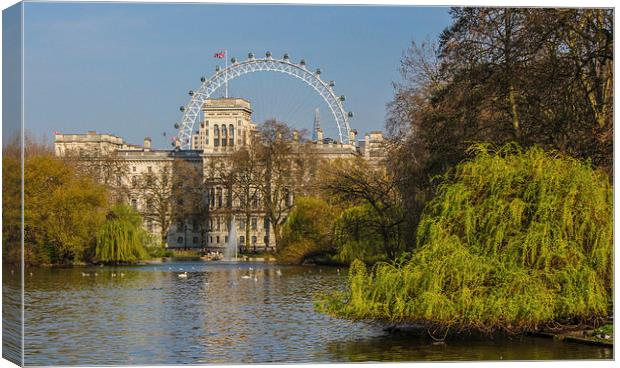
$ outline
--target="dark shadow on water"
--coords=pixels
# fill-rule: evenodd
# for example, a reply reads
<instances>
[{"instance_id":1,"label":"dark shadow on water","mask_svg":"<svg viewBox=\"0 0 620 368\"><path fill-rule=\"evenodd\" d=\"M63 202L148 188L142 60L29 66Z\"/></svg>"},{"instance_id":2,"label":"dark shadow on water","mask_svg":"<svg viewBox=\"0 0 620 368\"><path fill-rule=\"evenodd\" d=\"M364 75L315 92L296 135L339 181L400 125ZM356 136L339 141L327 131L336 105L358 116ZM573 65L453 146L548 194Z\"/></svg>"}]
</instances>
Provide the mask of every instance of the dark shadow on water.
<instances>
[{"instance_id":1,"label":"dark shadow on water","mask_svg":"<svg viewBox=\"0 0 620 368\"><path fill-rule=\"evenodd\" d=\"M376 361L386 362L395 361L465 361L498 360L517 361L532 360L613 359L613 349L605 347L595 347L576 343L564 342L548 338L544 338L525 336L490 338L472 337L464 337L448 339L443 343L438 343L429 338L417 336L397 335L386 334L385 336L347 341L340 341L332 342L327 345L327 355L324 360L333 361L365 362Z\"/></svg>"}]
</instances>

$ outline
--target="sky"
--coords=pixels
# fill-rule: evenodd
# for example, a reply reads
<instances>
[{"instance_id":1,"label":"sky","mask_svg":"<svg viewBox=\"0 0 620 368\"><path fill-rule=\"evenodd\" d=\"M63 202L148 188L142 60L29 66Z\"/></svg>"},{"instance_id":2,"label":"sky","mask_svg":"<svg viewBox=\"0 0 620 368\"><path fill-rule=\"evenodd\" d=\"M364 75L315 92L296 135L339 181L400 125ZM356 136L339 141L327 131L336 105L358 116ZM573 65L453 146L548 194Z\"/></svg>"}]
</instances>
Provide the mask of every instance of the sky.
<instances>
[{"instance_id":1,"label":"sky","mask_svg":"<svg viewBox=\"0 0 620 368\"><path fill-rule=\"evenodd\" d=\"M91 130L119 135L131 143L141 143L145 136L150 136L156 148L169 148L170 137L176 135L173 125L183 117L178 107L189 102L188 91L200 88L200 76L210 77L223 61L213 57L213 53L226 49L230 58L245 59L249 51L260 57L268 50L277 58L287 52L295 62L304 57L310 70L321 68L323 80L335 80L337 95L346 95L345 108L355 113L350 125L362 134L384 128L386 105L393 97L392 83L400 80L399 61L412 41L434 40L451 21L446 7L417 7L341 6L107 3L33 3L25 3L24 26L24 85L25 127L33 134L51 139L54 132L81 133ZM314 107L320 107L322 123L326 129L334 124L326 105L310 87L288 76L271 73L238 78L230 82L231 96L252 99L256 121L273 115L298 128L312 129Z\"/></svg>"}]
</instances>

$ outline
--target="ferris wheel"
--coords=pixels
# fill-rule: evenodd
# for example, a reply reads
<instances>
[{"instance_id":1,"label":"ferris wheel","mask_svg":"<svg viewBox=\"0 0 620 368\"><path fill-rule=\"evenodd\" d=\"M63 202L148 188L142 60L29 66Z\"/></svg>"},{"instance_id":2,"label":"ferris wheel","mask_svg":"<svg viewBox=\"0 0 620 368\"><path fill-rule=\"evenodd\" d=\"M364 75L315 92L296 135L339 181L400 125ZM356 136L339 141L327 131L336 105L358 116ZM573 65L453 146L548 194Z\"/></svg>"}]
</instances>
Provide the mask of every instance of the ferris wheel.
<instances>
[{"instance_id":1,"label":"ferris wheel","mask_svg":"<svg viewBox=\"0 0 620 368\"><path fill-rule=\"evenodd\" d=\"M212 96L218 90L224 87L228 90L228 81L251 73L262 72L273 72L282 73L302 81L313 89L322 99L328 107L332 115L336 125L339 142L345 144L350 144L350 136L351 128L348 120L353 117L353 113L344 109L345 95L338 96L334 90L335 83L332 81L326 82L321 79L321 70L317 69L313 71L307 69L306 62L303 58L297 63L291 62L289 55L284 54L282 59L276 59L267 51L264 58L256 58L253 53L249 53L247 60L239 61L234 57L230 59L230 64L223 69L218 66L214 75L209 78L201 77L201 85L197 90L188 92L191 98L188 104L179 108L183 113L182 121L174 126L178 129L177 138L179 146L183 150L191 149L191 137L194 126L199 119L204 101Z\"/></svg>"}]
</instances>

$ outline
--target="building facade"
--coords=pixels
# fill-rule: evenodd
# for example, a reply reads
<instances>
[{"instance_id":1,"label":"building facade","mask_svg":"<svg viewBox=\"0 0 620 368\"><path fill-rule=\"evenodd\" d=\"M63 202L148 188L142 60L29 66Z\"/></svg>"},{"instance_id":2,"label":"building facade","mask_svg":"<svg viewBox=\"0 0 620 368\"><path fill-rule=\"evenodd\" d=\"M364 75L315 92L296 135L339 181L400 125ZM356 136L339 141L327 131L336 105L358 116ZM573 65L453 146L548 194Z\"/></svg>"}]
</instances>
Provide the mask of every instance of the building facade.
<instances>
[{"instance_id":1,"label":"building facade","mask_svg":"<svg viewBox=\"0 0 620 368\"><path fill-rule=\"evenodd\" d=\"M177 148L169 150L151 149L151 139L145 137L143 145L128 144L120 137L109 134L90 132L83 134L56 134L54 142L56 155L60 157L75 157L86 166L95 167L100 179L122 194L122 199L139 211L143 216L145 229L155 235L162 235L167 248L201 248L220 251L226 247L232 226L236 226L237 244L247 249L264 250L274 250L273 229L259 204L247 220L247 210L241 211L239 199L232 196L233 188L213 176L212 169L215 162L223 162L238 150L251 144L253 135L258 131L258 126L252 120L251 102L240 98L206 99L202 109L203 119L192 137L191 150L181 150ZM201 189L204 194L204 217L166 222L159 214L156 196L146 196L146 192L157 192L165 197L171 189L175 167L181 164L199 173ZM344 144L325 138L319 126L314 134L316 140L305 143L310 145L312 158L318 162L340 158L351 158L359 156L375 162L385 156L383 136L380 132L372 132L357 144ZM356 142L353 134L350 141ZM250 229L247 237L246 226Z\"/></svg>"}]
</instances>

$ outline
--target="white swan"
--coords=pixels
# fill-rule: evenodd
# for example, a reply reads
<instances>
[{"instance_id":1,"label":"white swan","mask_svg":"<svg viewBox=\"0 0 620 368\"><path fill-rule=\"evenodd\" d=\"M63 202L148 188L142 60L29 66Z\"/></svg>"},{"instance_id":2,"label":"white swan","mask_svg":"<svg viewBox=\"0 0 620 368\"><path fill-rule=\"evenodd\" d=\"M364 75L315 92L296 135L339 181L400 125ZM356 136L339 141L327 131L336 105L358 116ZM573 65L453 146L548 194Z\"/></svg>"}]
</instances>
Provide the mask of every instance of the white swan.
<instances>
[{"instance_id":1,"label":"white swan","mask_svg":"<svg viewBox=\"0 0 620 368\"><path fill-rule=\"evenodd\" d=\"M279 268L277 271L276 269L276 274L279 276L283 275L282 274L281 270Z\"/></svg>"},{"instance_id":2,"label":"white swan","mask_svg":"<svg viewBox=\"0 0 620 368\"><path fill-rule=\"evenodd\" d=\"M187 272L185 272L177 275L179 276L177 277L182 278L187 278L188 274L187 276Z\"/></svg>"},{"instance_id":3,"label":"white swan","mask_svg":"<svg viewBox=\"0 0 620 368\"><path fill-rule=\"evenodd\" d=\"M249 279L252 277L248 275L245 275L240 278L245 279Z\"/></svg>"}]
</instances>

